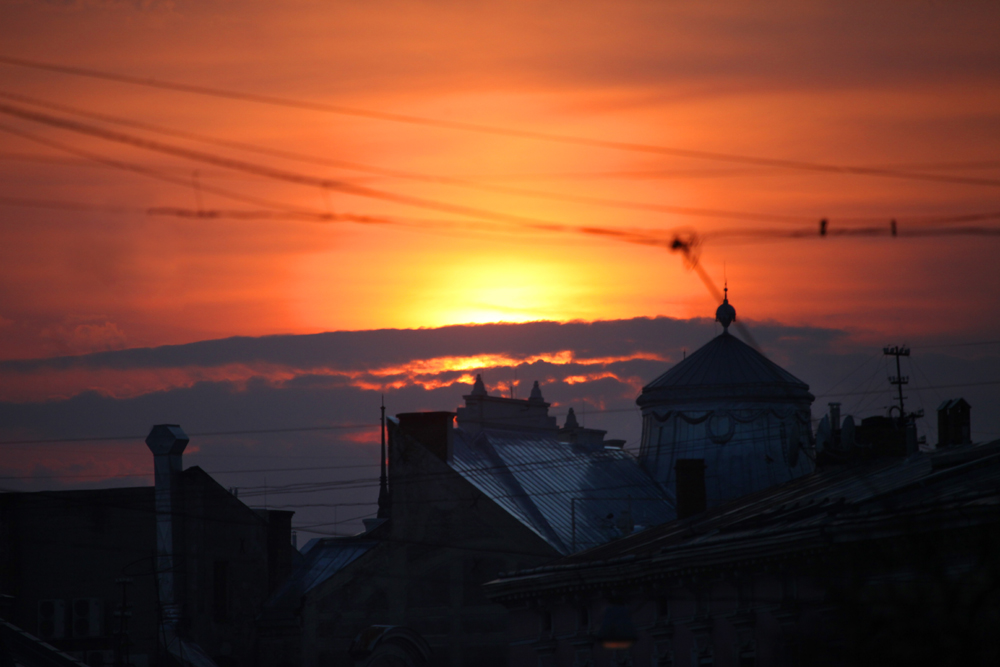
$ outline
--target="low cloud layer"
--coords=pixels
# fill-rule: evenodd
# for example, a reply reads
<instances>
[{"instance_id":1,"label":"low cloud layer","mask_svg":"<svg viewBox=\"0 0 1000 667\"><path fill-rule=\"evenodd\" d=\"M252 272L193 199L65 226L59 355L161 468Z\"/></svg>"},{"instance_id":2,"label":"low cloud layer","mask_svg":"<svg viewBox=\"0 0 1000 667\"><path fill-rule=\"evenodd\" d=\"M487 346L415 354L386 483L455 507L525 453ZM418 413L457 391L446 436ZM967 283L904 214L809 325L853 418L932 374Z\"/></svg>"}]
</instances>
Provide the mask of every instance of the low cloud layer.
<instances>
[{"instance_id":1,"label":"low cloud layer","mask_svg":"<svg viewBox=\"0 0 1000 667\"><path fill-rule=\"evenodd\" d=\"M104 352L74 357L0 363L0 434L5 454L0 465L0 488L29 490L151 483L152 461L142 439L154 423L178 423L193 436L184 461L207 469L226 487L238 487L249 504L296 509L296 523L306 535L350 531L372 510L377 490L378 414L383 393L389 414L420 410L451 410L460 404L476 373L482 373L490 393L525 396L536 379L560 424L571 406L587 426L606 429L635 451L641 431L635 400L642 387L718 333L718 325L706 319L643 318L589 323L545 322L225 339L177 346ZM845 413L861 417L882 413L893 400L883 351L853 341L842 331L750 322L754 336L769 357L809 384L817 398L812 415L818 420L829 401L841 401ZM973 436L980 440L1000 437L1000 420L992 409L1000 398L1000 357L995 346L915 350L902 372L910 377L906 406L927 411L920 431L935 443L934 411L942 399L963 396L973 405Z\"/></svg>"}]
</instances>

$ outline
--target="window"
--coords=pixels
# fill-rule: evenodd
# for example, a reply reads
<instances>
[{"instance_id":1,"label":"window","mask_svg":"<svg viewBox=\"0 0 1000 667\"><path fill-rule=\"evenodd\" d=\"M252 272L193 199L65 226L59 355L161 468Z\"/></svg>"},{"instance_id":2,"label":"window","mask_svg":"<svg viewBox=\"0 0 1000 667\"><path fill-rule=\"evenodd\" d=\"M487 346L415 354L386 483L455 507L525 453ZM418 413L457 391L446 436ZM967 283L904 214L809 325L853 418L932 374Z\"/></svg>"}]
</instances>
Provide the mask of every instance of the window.
<instances>
[{"instance_id":1,"label":"window","mask_svg":"<svg viewBox=\"0 0 1000 667\"><path fill-rule=\"evenodd\" d=\"M669 599L665 596L657 599L657 605L656 609L657 621L662 622L667 622L670 618L670 610Z\"/></svg>"},{"instance_id":2,"label":"window","mask_svg":"<svg viewBox=\"0 0 1000 667\"><path fill-rule=\"evenodd\" d=\"M672 644L668 641L664 641L655 643L654 648L653 667L674 667Z\"/></svg>"},{"instance_id":3,"label":"window","mask_svg":"<svg viewBox=\"0 0 1000 667\"><path fill-rule=\"evenodd\" d=\"M582 632L589 630L590 626L590 617L589 608L586 606L581 606L578 612L578 630Z\"/></svg>"},{"instance_id":4,"label":"window","mask_svg":"<svg viewBox=\"0 0 1000 667\"><path fill-rule=\"evenodd\" d=\"M549 611L541 611L541 633L544 635L550 635L552 632L553 621L552 617L552 613Z\"/></svg>"},{"instance_id":5,"label":"window","mask_svg":"<svg viewBox=\"0 0 1000 667\"><path fill-rule=\"evenodd\" d=\"M215 561L213 569L213 617L216 623L221 623L228 621L228 591L229 565L228 561Z\"/></svg>"}]
</instances>

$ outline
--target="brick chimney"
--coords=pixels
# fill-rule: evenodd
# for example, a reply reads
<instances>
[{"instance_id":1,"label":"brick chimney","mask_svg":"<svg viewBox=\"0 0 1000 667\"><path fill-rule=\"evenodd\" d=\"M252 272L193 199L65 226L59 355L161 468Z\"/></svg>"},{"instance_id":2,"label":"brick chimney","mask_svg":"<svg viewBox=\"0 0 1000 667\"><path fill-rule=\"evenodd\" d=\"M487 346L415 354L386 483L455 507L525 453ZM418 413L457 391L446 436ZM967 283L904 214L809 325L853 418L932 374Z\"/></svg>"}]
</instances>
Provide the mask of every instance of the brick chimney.
<instances>
[{"instance_id":1,"label":"brick chimney","mask_svg":"<svg viewBox=\"0 0 1000 667\"><path fill-rule=\"evenodd\" d=\"M404 413L397 415L400 430L410 436L443 461L450 462L452 457L453 443L453 423L456 413L446 412L421 412L417 413Z\"/></svg>"}]
</instances>

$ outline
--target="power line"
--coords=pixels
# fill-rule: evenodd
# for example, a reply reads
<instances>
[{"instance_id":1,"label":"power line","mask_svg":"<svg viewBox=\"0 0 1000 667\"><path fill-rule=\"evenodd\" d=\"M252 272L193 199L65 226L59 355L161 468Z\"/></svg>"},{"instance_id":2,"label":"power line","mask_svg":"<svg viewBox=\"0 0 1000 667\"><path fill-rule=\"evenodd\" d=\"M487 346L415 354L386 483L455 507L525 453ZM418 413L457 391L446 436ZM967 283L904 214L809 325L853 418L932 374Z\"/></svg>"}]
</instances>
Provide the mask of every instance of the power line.
<instances>
[{"instance_id":1,"label":"power line","mask_svg":"<svg viewBox=\"0 0 1000 667\"><path fill-rule=\"evenodd\" d=\"M339 191L347 194L476 218L515 223L527 228L551 232L571 232L615 238L629 243L670 248L673 239L652 235L645 231L626 230L589 226L572 226L549 221L387 192L339 181L274 168L188 149L84 124L6 105L0 103L0 112L20 118L133 146L262 176L281 181ZM190 183L186 180L159 174L147 168L95 156L86 152L58 145L54 142L19 130L0 125L0 129L18 135L110 164L189 187ZM258 204L295 211L301 211L275 203L203 186L202 190L215 192L231 198L240 198L246 201L256 199Z\"/></svg>"},{"instance_id":2,"label":"power line","mask_svg":"<svg viewBox=\"0 0 1000 667\"><path fill-rule=\"evenodd\" d=\"M991 340L987 341L983 341L959 343L941 344L921 345L920 348L944 348L957 347L978 346L995 345L1000 344L1000 340Z\"/></svg>"},{"instance_id":3,"label":"power line","mask_svg":"<svg viewBox=\"0 0 1000 667\"><path fill-rule=\"evenodd\" d=\"M267 429L255 429L195 432L187 434L191 437L216 437L238 435L277 434L284 433L362 429L377 428L377 423L346 423L315 426L302 426ZM139 435L116 435L58 438L6 440L0 442L1 446L48 444L67 444L89 442L144 441L146 434ZM1000 380L983 381L913 387L920 390L1000 385ZM857 396L882 393L889 390L867 390L859 391L855 389L847 392L815 394L816 398L844 396ZM636 407L587 410L587 414L606 414L630 412L636 411ZM558 417L565 416L567 413L553 413L549 416ZM870 382L871 378L861 383Z\"/></svg>"},{"instance_id":4,"label":"power line","mask_svg":"<svg viewBox=\"0 0 1000 667\"><path fill-rule=\"evenodd\" d=\"M31 198L4 196L0 196L0 205L20 207L41 208L47 208L59 210L92 211L121 214L142 212L142 208L105 205L59 200L46 200Z\"/></svg>"},{"instance_id":5,"label":"power line","mask_svg":"<svg viewBox=\"0 0 1000 667\"><path fill-rule=\"evenodd\" d=\"M676 206L606 199L596 197L574 195L479 183L467 179L425 174L364 164L345 160L324 158L278 149L267 148L246 143L219 139L200 134L83 110L66 105L50 102L27 96L0 91L0 97L93 119L214 145L312 164L338 167L395 178L450 185L482 191L509 194L520 196L619 208L665 212L692 216L729 218L764 221L801 222L805 216L767 214L702 208Z\"/></svg>"},{"instance_id":6,"label":"power line","mask_svg":"<svg viewBox=\"0 0 1000 667\"><path fill-rule=\"evenodd\" d=\"M659 155L824 173L884 177L897 179L951 183L995 187L1000 186L1000 180L953 176L880 167L867 167L855 165L842 165L698 150L639 143L606 140L457 121L451 121L323 103L301 101L288 98L227 90L213 87L124 75L87 68L62 65L0 55L0 63L16 66L168 90L298 109L317 111L377 120L516 138Z\"/></svg>"},{"instance_id":7,"label":"power line","mask_svg":"<svg viewBox=\"0 0 1000 667\"><path fill-rule=\"evenodd\" d=\"M140 174L152 178L184 187L189 189L191 185L189 180L168 175L158 170L136 164L109 158L28 132L23 130L0 124L0 130L86 159L122 170ZM204 191L234 200L300 215L311 215L313 211L249 195L245 195L221 188L202 184L201 188Z\"/></svg>"},{"instance_id":8,"label":"power line","mask_svg":"<svg viewBox=\"0 0 1000 667\"><path fill-rule=\"evenodd\" d=\"M188 437L213 437L239 435L272 434L300 432L365 429L375 428L378 424L352 423L318 426L308 426L268 429L260 429L198 432L190 433ZM44 444L90 442L117 441L144 441L148 434L143 435L124 435L45 439L0 441L0 445Z\"/></svg>"},{"instance_id":9,"label":"power line","mask_svg":"<svg viewBox=\"0 0 1000 667\"><path fill-rule=\"evenodd\" d=\"M1000 380L990 380L992 381L971 382L952 384L948 384L924 386L914 386L913 389L918 390L927 390L951 388L960 388L982 386L987 386L1000 385ZM821 396L827 397L857 395L883 393L891 390L885 389L883 390L868 391L849 393L834 393L817 395L817 398Z\"/></svg>"},{"instance_id":10,"label":"power line","mask_svg":"<svg viewBox=\"0 0 1000 667\"><path fill-rule=\"evenodd\" d=\"M702 242L702 237L693 232L636 230L591 226L575 226L383 191L330 179L320 178L183 148L7 105L0 103L0 112L52 126L134 146L263 176L278 180L340 191L349 194L478 218L515 223L525 228L552 233L573 233L609 238L627 243L684 252L693 268L714 295L717 291L701 268L691 250ZM169 176L141 166L101 157L22 131L0 125L1 130L108 164L180 185L191 186L187 180ZM806 238L814 235L809 230L759 230L723 230L710 234L713 239L740 237L773 239L780 238ZM312 216L313 212L227 191L216 187L202 186L203 190L232 198L290 211L294 214ZM1000 230L982 228L945 229L903 233L912 236L957 235L1000 236ZM824 219L821 223L819 236L860 234L869 236L883 233L874 228L859 231L848 228L827 230ZM381 224L391 222L382 218L377 223L373 216L333 215L333 221L367 224ZM737 322L744 336L753 344L749 332ZM897 236L894 222L891 234Z\"/></svg>"}]
</instances>

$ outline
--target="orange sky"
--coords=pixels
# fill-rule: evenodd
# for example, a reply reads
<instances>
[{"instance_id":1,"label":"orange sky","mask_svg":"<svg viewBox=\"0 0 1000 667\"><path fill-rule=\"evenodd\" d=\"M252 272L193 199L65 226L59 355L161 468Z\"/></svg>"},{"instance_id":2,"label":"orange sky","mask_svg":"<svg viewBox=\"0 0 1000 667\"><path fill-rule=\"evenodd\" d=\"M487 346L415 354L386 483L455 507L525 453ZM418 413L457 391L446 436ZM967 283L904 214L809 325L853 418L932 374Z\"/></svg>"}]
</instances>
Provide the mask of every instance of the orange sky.
<instances>
[{"instance_id":1,"label":"orange sky","mask_svg":"<svg viewBox=\"0 0 1000 667\"><path fill-rule=\"evenodd\" d=\"M983 181L973 184L825 173L514 138L222 99L0 64L0 91L220 139L382 169L381 174L268 156L91 120L0 96L1 103L263 167L492 214L484 219L293 183L100 139L0 113L0 143L0 359L34 357L245 335L395 327L433 327L451 323L712 315L714 299L676 253L577 230L582 227L638 232L648 238L669 239L673 229L814 228L822 216L836 229L863 219L885 228L892 217L908 232L921 217L1000 211L1000 11L994 3L944 3L420 2L1 2L0 55L290 99L544 133L817 163L888 167ZM746 243L709 238L701 249L701 263L720 285L726 274L741 318L846 328L874 341L918 339L981 340L1000 326L996 235L917 238L816 238ZM151 207L262 212L264 206L221 197L213 187L316 213L346 213L385 218L388 224L321 223L292 219L193 219L148 214ZM755 222L645 210L635 205L716 209L790 217L788 222ZM172 185L65 153L51 142L159 172L184 182ZM94 206L93 210L48 209L14 204L16 198ZM624 201L629 207L579 202L579 198ZM545 198L512 193L511 188L544 192ZM562 231L540 230L537 222L560 224Z\"/></svg>"}]
</instances>

